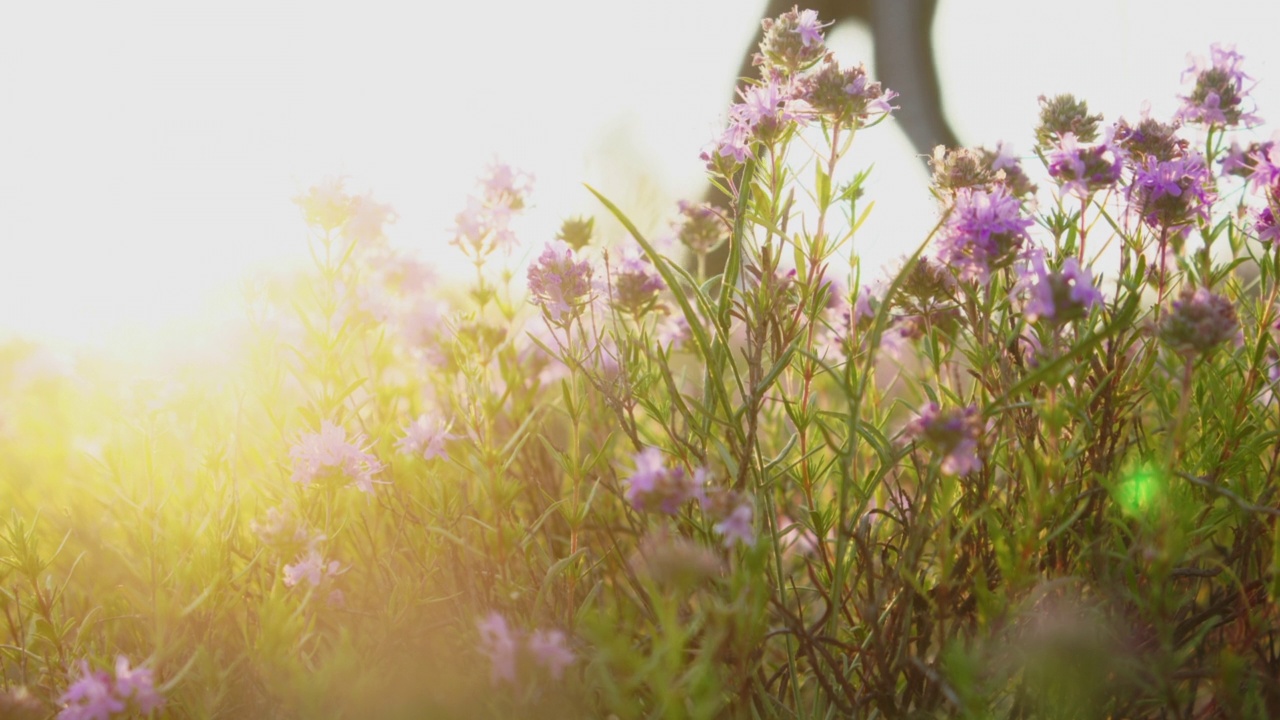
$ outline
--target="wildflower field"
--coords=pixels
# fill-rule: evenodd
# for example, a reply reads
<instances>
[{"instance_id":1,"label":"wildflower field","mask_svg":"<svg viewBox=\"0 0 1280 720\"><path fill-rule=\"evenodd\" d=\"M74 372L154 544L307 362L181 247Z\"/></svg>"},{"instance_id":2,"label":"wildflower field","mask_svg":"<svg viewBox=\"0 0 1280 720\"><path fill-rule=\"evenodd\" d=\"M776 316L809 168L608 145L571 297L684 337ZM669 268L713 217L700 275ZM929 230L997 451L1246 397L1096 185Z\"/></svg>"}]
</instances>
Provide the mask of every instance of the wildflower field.
<instances>
[{"instance_id":1,"label":"wildflower field","mask_svg":"<svg viewBox=\"0 0 1280 720\"><path fill-rule=\"evenodd\" d=\"M161 381L120 383L119 370L87 358L61 371L33 344L0 348L0 718L1139 718L1280 718L1280 401L1280 142L1263 142L1241 54L1217 45L1185 71L1176 117L1101 118L1072 96L1043 97L1029 152L939 147L931 160L938 223L886 271L859 264L860 233L873 174L837 171L910 101L828 54L816 12L798 9L767 21L758 66L703 158L723 203L680 202L665 237L645 237L600 187L598 218L566 218L558 238L519 237L513 219L537 209L532 175L495 162L457 216L452 248L475 266L474 276L447 278L384 237L393 209L328 178L294 199L309 233L312 270L246 285L245 329L223 365L179 367Z\"/></svg>"}]
</instances>

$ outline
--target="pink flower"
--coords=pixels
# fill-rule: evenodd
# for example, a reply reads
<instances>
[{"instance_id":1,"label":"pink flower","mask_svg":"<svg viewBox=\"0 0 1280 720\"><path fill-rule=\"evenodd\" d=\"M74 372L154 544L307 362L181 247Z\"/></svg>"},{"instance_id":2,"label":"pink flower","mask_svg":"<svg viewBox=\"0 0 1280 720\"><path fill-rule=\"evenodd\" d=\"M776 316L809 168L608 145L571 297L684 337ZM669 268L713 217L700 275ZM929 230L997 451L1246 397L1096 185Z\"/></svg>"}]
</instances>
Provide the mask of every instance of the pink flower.
<instances>
[{"instance_id":1,"label":"pink flower","mask_svg":"<svg viewBox=\"0 0 1280 720\"><path fill-rule=\"evenodd\" d=\"M391 206L375 202L371 193L351 198L350 215L343 229L344 234L352 241L363 244L371 243L383 238L383 226L395 221L396 216Z\"/></svg>"},{"instance_id":2,"label":"pink flower","mask_svg":"<svg viewBox=\"0 0 1280 720\"><path fill-rule=\"evenodd\" d=\"M164 699L155 691L153 674L150 668L141 667L130 669L130 663L125 656L121 655L116 658L115 668L116 684L116 695L124 699L132 700L143 714L148 714L163 705Z\"/></svg>"},{"instance_id":3,"label":"pink flower","mask_svg":"<svg viewBox=\"0 0 1280 720\"><path fill-rule=\"evenodd\" d=\"M560 323L565 315L575 316L590 297L593 269L588 261L575 259L573 249L564 241L555 241L547 244L536 262L530 265L527 271L527 280L533 303L540 306L553 323Z\"/></svg>"},{"instance_id":4,"label":"pink flower","mask_svg":"<svg viewBox=\"0 0 1280 720\"><path fill-rule=\"evenodd\" d=\"M343 226L351 215L352 199L343 189L344 177L329 177L308 189L306 194L297 196L293 200L303 211L306 222L327 231L335 230Z\"/></svg>"},{"instance_id":5,"label":"pink flower","mask_svg":"<svg viewBox=\"0 0 1280 720\"><path fill-rule=\"evenodd\" d=\"M566 668L574 662L575 654L567 647L566 638L563 632L556 630L544 631L540 630L535 632L529 637L527 645L530 653L538 664L546 668L555 680L561 679Z\"/></svg>"},{"instance_id":6,"label":"pink flower","mask_svg":"<svg viewBox=\"0 0 1280 720\"><path fill-rule=\"evenodd\" d=\"M448 424L441 418L422 414L405 428L405 436L394 445L399 452L412 455L420 455L425 461L436 457L447 459L448 455L445 446L446 441L455 439L459 436L448 433Z\"/></svg>"},{"instance_id":7,"label":"pink flower","mask_svg":"<svg viewBox=\"0 0 1280 720\"><path fill-rule=\"evenodd\" d=\"M494 685L504 682L516 683L516 663L517 645L503 616L496 612L492 612L477 624L480 635L480 652L489 658L491 665L491 680Z\"/></svg>"},{"instance_id":8,"label":"pink flower","mask_svg":"<svg viewBox=\"0 0 1280 720\"><path fill-rule=\"evenodd\" d=\"M363 441L363 436L355 436L354 443L348 441L344 429L328 421L323 421L320 432L304 434L290 450L294 468L292 480L306 486L317 481L346 481L365 492L373 492L374 476L384 468L373 454L365 452L354 444Z\"/></svg>"},{"instance_id":9,"label":"pink flower","mask_svg":"<svg viewBox=\"0 0 1280 720\"><path fill-rule=\"evenodd\" d=\"M706 472L700 470L690 475L682 467L666 468L662 452L657 448L649 446L633 457L637 469L628 479L628 487L625 494L626 499L638 510L674 515L685 502L702 496Z\"/></svg>"},{"instance_id":10,"label":"pink flower","mask_svg":"<svg viewBox=\"0 0 1280 720\"><path fill-rule=\"evenodd\" d=\"M146 715L163 706L164 700L155 690L152 670L148 668L131 668L128 659L122 655L116 658L114 675L104 670L92 671L87 661L81 660L81 677L73 683L58 700L66 706L57 715L59 720L108 720L115 714L133 711Z\"/></svg>"},{"instance_id":11,"label":"pink flower","mask_svg":"<svg viewBox=\"0 0 1280 720\"><path fill-rule=\"evenodd\" d=\"M283 582L288 587L294 587L304 579L313 587L318 587L326 577L336 576L340 569L340 563L336 561L325 563L322 554L313 547L295 563L285 565L283 569L284 575Z\"/></svg>"}]
</instances>

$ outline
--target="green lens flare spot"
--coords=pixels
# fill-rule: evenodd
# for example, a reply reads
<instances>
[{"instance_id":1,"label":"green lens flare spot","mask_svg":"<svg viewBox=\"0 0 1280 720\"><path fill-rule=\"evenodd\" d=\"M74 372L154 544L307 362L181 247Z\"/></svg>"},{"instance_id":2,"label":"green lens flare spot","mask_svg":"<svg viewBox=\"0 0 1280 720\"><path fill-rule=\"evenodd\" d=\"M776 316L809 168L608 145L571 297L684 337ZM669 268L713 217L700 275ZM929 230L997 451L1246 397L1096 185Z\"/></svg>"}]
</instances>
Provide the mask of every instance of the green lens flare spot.
<instances>
[{"instance_id":1,"label":"green lens flare spot","mask_svg":"<svg viewBox=\"0 0 1280 720\"><path fill-rule=\"evenodd\" d=\"M1124 512L1131 515L1149 512L1160 497L1163 486L1161 474L1155 469L1148 466L1143 466L1130 472L1122 482L1113 491L1114 496Z\"/></svg>"}]
</instances>

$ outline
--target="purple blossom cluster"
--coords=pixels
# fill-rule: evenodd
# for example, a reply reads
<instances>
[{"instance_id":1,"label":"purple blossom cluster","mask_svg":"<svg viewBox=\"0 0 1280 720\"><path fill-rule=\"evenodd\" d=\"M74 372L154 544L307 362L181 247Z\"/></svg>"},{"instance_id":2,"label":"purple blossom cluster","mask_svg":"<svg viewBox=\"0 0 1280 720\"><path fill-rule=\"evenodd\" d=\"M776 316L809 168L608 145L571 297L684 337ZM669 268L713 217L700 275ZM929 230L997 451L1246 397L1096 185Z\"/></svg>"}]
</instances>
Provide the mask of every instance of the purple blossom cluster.
<instances>
[{"instance_id":1,"label":"purple blossom cluster","mask_svg":"<svg viewBox=\"0 0 1280 720\"><path fill-rule=\"evenodd\" d=\"M990 190L976 187L959 189L956 193L953 207L939 238L938 259L956 268L964 279L976 279L984 284L988 281L991 270L1011 260L1029 238L1026 230L1035 222L1030 218L1024 217L1020 201L1002 184L996 184Z\"/></svg>"},{"instance_id":2,"label":"purple blossom cluster","mask_svg":"<svg viewBox=\"0 0 1280 720\"><path fill-rule=\"evenodd\" d=\"M695 499L702 500L705 496L705 470L699 469L691 473L680 467L667 467L662 451L655 447L649 447L634 455L635 471L628 479L628 486L625 492L626 499L637 510L673 515L687 502Z\"/></svg>"},{"instance_id":3,"label":"purple blossom cluster","mask_svg":"<svg viewBox=\"0 0 1280 720\"><path fill-rule=\"evenodd\" d=\"M527 279L532 301L541 308L545 316L558 325L567 324L591 299L593 269L589 261L576 259L572 247L562 241L548 242L539 258L527 269Z\"/></svg>"},{"instance_id":4,"label":"purple blossom cluster","mask_svg":"<svg viewBox=\"0 0 1280 720\"><path fill-rule=\"evenodd\" d=\"M977 454L981 420L977 407L972 405L943 411L937 403L929 402L907 426L906 433L908 437L925 443L942 456L941 471L947 475L964 476L981 469L982 464Z\"/></svg>"},{"instance_id":5,"label":"purple blossom cluster","mask_svg":"<svg viewBox=\"0 0 1280 720\"><path fill-rule=\"evenodd\" d=\"M1236 339L1239 332L1239 323L1235 308L1229 299L1202 287L1186 287L1160 321L1159 337L1177 353L1188 356L1205 355L1222 343Z\"/></svg>"},{"instance_id":6,"label":"purple blossom cluster","mask_svg":"<svg viewBox=\"0 0 1280 720\"><path fill-rule=\"evenodd\" d=\"M1044 320L1056 325L1086 316L1092 308L1102 304L1102 294L1093 284L1092 276L1088 269L1081 267L1076 257L1064 260L1060 271L1051 272L1046 268L1042 252L1029 253L1026 265L1019 269L1020 278L1014 292L1025 292L1026 300L1023 311L1028 322Z\"/></svg>"},{"instance_id":7,"label":"purple blossom cluster","mask_svg":"<svg viewBox=\"0 0 1280 720\"><path fill-rule=\"evenodd\" d=\"M1181 97L1183 103L1176 116L1179 121L1221 126L1250 125L1260 124L1261 120L1257 115L1244 109L1247 94L1252 87L1246 88L1245 82L1252 79L1239 68L1244 58L1230 45L1215 44L1211 46L1209 59L1199 55L1189 55L1190 66L1183 74L1183 80L1194 79L1194 87L1189 95Z\"/></svg>"},{"instance_id":8,"label":"purple blossom cluster","mask_svg":"<svg viewBox=\"0 0 1280 720\"><path fill-rule=\"evenodd\" d=\"M422 414L404 428L404 436L396 442L395 447L398 452L420 457L424 460L435 458L448 459L448 454L445 446L446 442L457 439L456 435L449 433L449 423L443 418L430 414Z\"/></svg>"},{"instance_id":9,"label":"purple blossom cluster","mask_svg":"<svg viewBox=\"0 0 1280 720\"><path fill-rule=\"evenodd\" d=\"M384 238L384 225L395 221L396 216L391 206L376 202L370 193L354 196L347 193L344 188L344 179L340 177L331 177L312 187L305 193L294 198L293 202L301 208L307 223L325 232L340 231L349 240L358 244L371 244Z\"/></svg>"},{"instance_id":10,"label":"purple blossom cluster","mask_svg":"<svg viewBox=\"0 0 1280 720\"><path fill-rule=\"evenodd\" d=\"M1111 132L1102 142L1092 145L1080 145L1074 133L1066 133L1052 148L1047 157L1049 174L1059 182L1063 192L1085 200L1094 193L1112 188L1120 179L1124 165L1123 150L1112 142Z\"/></svg>"},{"instance_id":11,"label":"purple blossom cluster","mask_svg":"<svg viewBox=\"0 0 1280 720\"><path fill-rule=\"evenodd\" d=\"M292 480L306 487L316 482L350 484L364 492L373 493L374 478L383 468L383 464L373 455L362 449L359 444L363 442L363 436L358 435L349 441L343 428L325 420L319 432L304 434L290 450L290 456L293 462Z\"/></svg>"},{"instance_id":12,"label":"purple blossom cluster","mask_svg":"<svg viewBox=\"0 0 1280 720\"><path fill-rule=\"evenodd\" d=\"M730 106L728 126L701 155L709 170L727 175L751 156L753 145L758 142L772 142L820 117L836 123L862 122L873 115L886 116L895 108L890 103L897 94L869 79L864 67L843 68L827 53L822 34L823 26L815 11L794 9L776 19L763 20L764 36L755 62L761 69L761 78L738 91L742 102Z\"/></svg>"},{"instance_id":13,"label":"purple blossom cluster","mask_svg":"<svg viewBox=\"0 0 1280 720\"><path fill-rule=\"evenodd\" d=\"M704 511L714 521L713 530L723 538L723 543L726 548L739 544L750 547L755 546L756 538L753 527L754 509L749 499L743 494L717 487L714 491L704 493L700 499Z\"/></svg>"},{"instance_id":14,"label":"purple blossom cluster","mask_svg":"<svg viewBox=\"0 0 1280 720\"><path fill-rule=\"evenodd\" d=\"M692 252L698 255L706 255L728 240L731 230L720 210L708 203L691 203L683 200L678 203L679 218L676 235L678 240Z\"/></svg>"},{"instance_id":15,"label":"purple blossom cluster","mask_svg":"<svg viewBox=\"0 0 1280 720\"><path fill-rule=\"evenodd\" d=\"M1202 157L1194 152L1183 156L1162 160L1149 156L1139 165L1135 166L1133 179L1126 191L1130 209L1155 231L1171 231L1174 235L1184 235L1194 223L1208 221L1211 207L1216 198L1213 179Z\"/></svg>"},{"instance_id":16,"label":"purple blossom cluster","mask_svg":"<svg viewBox=\"0 0 1280 720\"><path fill-rule=\"evenodd\" d=\"M58 701L64 706L57 716L58 720L109 720L114 716L124 716L137 713L147 716L164 705L164 699L155 689L152 669L143 667L130 668L130 661L122 655L116 658L114 674L103 670L92 670L87 660L80 661L81 677L71 684Z\"/></svg>"},{"instance_id":17,"label":"purple blossom cluster","mask_svg":"<svg viewBox=\"0 0 1280 720\"><path fill-rule=\"evenodd\" d=\"M499 248L509 255L519 243L511 224L517 213L525 208L532 189L533 179L531 175L512 168L505 164L495 162L489 166L482 181L479 196L468 197L466 209L455 217L454 236L450 243L478 258L484 258Z\"/></svg>"},{"instance_id":18,"label":"purple blossom cluster","mask_svg":"<svg viewBox=\"0 0 1280 720\"><path fill-rule=\"evenodd\" d=\"M659 295L667 286L653 265L634 247L623 247L617 262L609 267L610 275L608 287L604 288L614 308L639 318L654 308L658 301Z\"/></svg>"},{"instance_id":19,"label":"purple blossom cluster","mask_svg":"<svg viewBox=\"0 0 1280 720\"><path fill-rule=\"evenodd\" d=\"M494 685L517 682L519 662L522 655L532 661L534 666L544 669L554 680L560 680L566 670L576 659L565 634L559 630L536 630L521 642L521 638L511 630L505 618L496 611L477 622L479 637L479 651L490 660L491 680Z\"/></svg>"}]
</instances>

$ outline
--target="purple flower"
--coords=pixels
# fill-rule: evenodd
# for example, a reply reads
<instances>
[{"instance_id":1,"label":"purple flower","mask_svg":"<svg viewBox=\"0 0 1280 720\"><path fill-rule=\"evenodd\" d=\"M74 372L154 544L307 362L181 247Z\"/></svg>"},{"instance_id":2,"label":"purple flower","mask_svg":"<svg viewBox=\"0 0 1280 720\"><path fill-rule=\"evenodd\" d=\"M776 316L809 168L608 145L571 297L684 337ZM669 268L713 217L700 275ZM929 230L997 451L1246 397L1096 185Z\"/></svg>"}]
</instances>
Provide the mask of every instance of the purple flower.
<instances>
[{"instance_id":1,"label":"purple flower","mask_svg":"<svg viewBox=\"0 0 1280 720\"><path fill-rule=\"evenodd\" d=\"M557 680L561 679L566 668L574 662L576 656L567 645L565 634L558 630L552 630L546 631L540 630L532 633L527 642L527 647L535 662L548 670L553 678Z\"/></svg>"},{"instance_id":2,"label":"purple flower","mask_svg":"<svg viewBox=\"0 0 1280 720\"><path fill-rule=\"evenodd\" d=\"M865 119L871 114L887 115L897 108L890 103L898 95L893 91L882 88L881 83L870 80L864 65L842 68L833 57L828 56L815 73L802 78L798 93L814 110L836 121L848 121L854 119Z\"/></svg>"},{"instance_id":3,"label":"purple flower","mask_svg":"<svg viewBox=\"0 0 1280 720\"><path fill-rule=\"evenodd\" d=\"M516 683L516 667L517 645L503 616L496 612L492 612L484 619L477 623L480 636L480 652L489 658L491 665L491 681L495 686L501 682Z\"/></svg>"},{"instance_id":4,"label":"purple flower","mask_svg":"<svg viewBox=\"0 0 1280 720\"><path fill-rule=\"evenodd\" d=\"M1183 81L1194 77L1195 83L1191 95L1179 97L1184 102L1174 118L1181 121L1224 126L1233 126L1241 123L1260 124L1262 120L1252 112L1245 112L1242 106L1248 92L1253 87L1245 88L1245 81L1252 79L1239 68L1244 58L1230 45L1224 46L1216 43L1211 46L1210 58L1206 60L1203 56L1193 55L1188 56L1192 64L1183 74Z\"/></svg>"},{"instance_id":5,"label":"purple flower","mask_svg":"<svg viewBox=\"0 0 1280 720\"><path fill-rule=\"evenodd\" d=\"M1239 324L1234 305L1225 297L1214 293L1203 287L1185 287L1160 322L1159 335L1174 351L1187 356L1206 354L1222 343L1237 337Z\"/></svg>"},{"instance_id":6,"label":"purple flower","mask_svg":"<svg viewBox=\"0 0 1280 720\"><path fill-rule=\"evenodd\" d=\"M660 293L666 287L664 282L653 266L636 249L628 247L621 251L618 263L609 268L611 273L610 287L605 288L610 294L611 303L615 309L640 317L653 308L657 302Z\"/></svg>"},{"instance_id":7,"label":"purple flower","mask_svg":"<svg viewBox=\"0 0 1280 720\"><path fill-rule=\"evenodd\" d=\"M1280 224L1277 224L1276 217L1272 207L1269 205L1257 211L1255 215L1255 230L1259 241L1270 243L1273 245L1280 245Z\"/></svg>"},{"instance_id":8,"label":"purple flower","mask_svg":"<svg viewBox=\"0 0 1280 720\"><path fill-rule=\"evenodd\" d=\"M1000 263L1009 260L1028 238L1027 230L1035 221L1022 216L1020 203L1004 186L996 185L991 191L979 188L962 188L956 191L954 206L940 237L938 255L940 260L959 269L962 277L987 281L991 269Z\"/></svg>"},{"instance_id":9,"label":"purple flower","mask_svg":"<svg viewBox=\"0 0 1280 720\"><path fill-rule=\"evenodd\" d=\"M495 162L489 166L481 183L481 197L468 197L466 209L456 217L452 244L473 254L477 257L483 257L500 248L509 254L519 242L510 224L516 213L526 207L528 196L531 191L533 178L528 174Z\"/></svg>"},{"instance_id":10,"label":"purple flower","mask_svg":"<svg viewBox=\"0 0 1280 720\"><path fill-rule=\"evenodd\" d=\"M700 470L690 474L681 467L669 468L665 465L663 453L657 448L649 447L634 456L636 471L629 477L625 497L637 510L674 515L682 505L690 500L702 497L706 471Z\"/></svg>"},{"instance_id":11,"label":"purple flower","mask_svg":"<svg viewBox=\"0 0 1280 720\"><path fill-rule=\"evenodd\" d=\"M1023 309L1028 322L1045 319L1055 324L1059 324L1085 316L1093 307L1102 304L1102 293L1093 285L1091 273L1081 266L1075 258L1064 260L1061 272L1048 272L1044 264L1042 253L1038 252L1030 254L1027 266L1019 271L1021 278L1015 288L1015 292L1026 290L1028 297Z\"/></svg>"},{"instance_id":12,"label":"purple flower","mask_svg":"<svg viewBox=\"0 0 1280 720\"><path fill-rule=\"evenodd\" d=\"M1123 167L1123 151L1113 141L1109 131L1105 140L1097 145L1081 147L1073 134L1067 132L1048 154L1048 169L1051 176L1058 180L1064 192L1086 200L1094 192L1112 188L1120 178Z\"/></svg>"},{"instance_id":13,"label":"purple flower","mask_svg":"<svg viewBox=\"0 0 1280 720\"><path fill-rule=\"evenodd\" d=\"M288 587L294 587L304 579L313 587L319 587L324 579L338 574L341 564L334 560L326 563L318 549L312 547L294 563L285 565L283 569L283 582Z\"/></svg>"},{"instance_id":14,"label":"purple flower","mask_svg":"<svg viewBox=\"0 0 1280 720\"><path fill-rule=\"evenodd\" d=\"M67 704L58 715L59 720L108 720L113 714L125 711L126 705L114 692L111 675L105 671L92 671L87 661L81 660L81 678L74 682L59 699L60 703Z\"/></svg>"},{"instance_id":15,"label":"purple flower","mask_svg":"<svg viewBox=\"0 0 1280 720\"><path fill-rule=\"evenodd\" d=\"M350 216L343 228L344 235L352 241L361 244L369 244L384 238L384 225L395 222L396 216L392 206L375 202L371 193L351 198Z\"/></svg>"},{"instance_id":16,"label":"purple flower","mask_svg":"<svg viewBox=\"0 0 1280 720\"><path fill-rule=\"evenodd\" d=\"M304 434L290 450L290 456L293 461L293 481L308 486L315 481L326 482L336 481L348 482L364 492L373 492L374 475L381 471L383 466L374 455L365 452L356 445L364 438L358 435L349 443L344 429L328 421L323 421L320 432Z\"/></svg>"},{"instance_id":17,"label":"purple flower","mask_svg":"<svg viewBox=\"0 0 1280 720\"><path fill-rule=\"evenodd\" d=\"M126 656L118 655L115 661L116 695L122 699L131 700L143 714L149 714L164 704L164 699L155 691L153 673L150 668L141 667L130 669L130 664Z\"/></svg>"},{"instance_id":18,"label":"purple flower","mask_svg":"<svg viewBox=\"0 0 1280 720\"><path fill-rule=\"evenodd\" d=\"M148 668L131 668L128 659L123 656L117 656L115 664L115 676L106 671L92 671L87 661L81 660L81 677L73 683L58 700L66 706L57 715L59 720L108 720L116 713L136 712L146 715L163 706L164 700L155 689L152 671Z\"/></svg>"},{"instance_id":19,"label":"purple flower","mask_svg":"<svg viewBox=\"0 0 1280 720\"><path fill-rule=\"evenodd\" d=\"M395 443L395 448L401 453L421 456L425 461L436 457L447 459L448 455L445 449L445 442L459 437L448 432L448 424L443 418L422 414L405 428L405 436Z\"/></svg>"},{"instance_id":20,"label":"purple flower","mask_svg":"<svg viewBox=\"0 0 1280 720\"><path fill-rule=\"evenodd\" d=\"M752 524L753 518L753 508L749 503L741 502L726 517L714 525L713 529L723 537L725 546L730 547L735 543L740 543L747 546L754 546L756 540Z\"/></svg>"},{"instance_id":21,"label":"purple flower","mask_svg":"<svg viewBox=\"0 0 1280 720\"><path fill-rule=\"evenodd\" d=\"M536 262L530 265L527 272L527 279L533 302L541 307L546 316L554 323L560 324L567 314L572 318L590 298L592 271L591 265L587 260L576 261L571 247L563 241L556 241L547 244Z\"/></svg>"},{"instance_id":22,"label":"purple flower","mask_svg":"<svg viewBox=\"0 0 1280 720\"><path fill-rule=\"evenodd\" d=\"M919 416L909 423L906 430L909 437L926 443L942 456L941 472L949 475L964 476L981 469L982 464L977 455L979 433L981 429L980 415L976 406L942 411L937 404L931 402L920 411Z\"/></svg>"},{"instance_id":23,"label":"purple flower","mask_svg":"<svg viewBox=\"0 0 1280 720\"><path fill-rule=\"evenodd\" d=\"M796 73L820 59L827 53L821 30L827 25L820 22L816 10L800 10L796 7L776 18L762 20L764 33L756 63L770 69L789 74Z\"/></svg>"},{"instance_id":24,"label":"purple flower","mask_svg":"<svg viewBox=\"0 0 1280 720\"><path fill-rule=\"evenodd\" d=\"M1162 162L1149 155L1135 171L1134 178L1127 191L1130 210L1141 217L1146 224L1155 230L1168 229L1182 235L1195 220L1208 221L1211 204L1216 198L1211 177L1201 155L1194 153Z\"/></svg>"}]
</instances>

